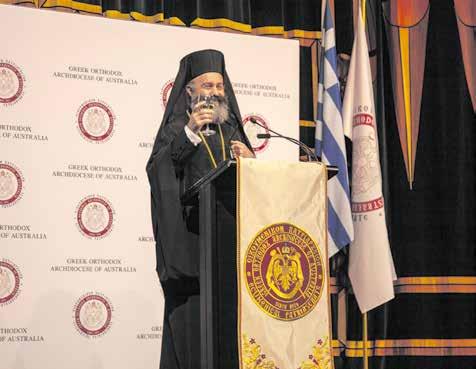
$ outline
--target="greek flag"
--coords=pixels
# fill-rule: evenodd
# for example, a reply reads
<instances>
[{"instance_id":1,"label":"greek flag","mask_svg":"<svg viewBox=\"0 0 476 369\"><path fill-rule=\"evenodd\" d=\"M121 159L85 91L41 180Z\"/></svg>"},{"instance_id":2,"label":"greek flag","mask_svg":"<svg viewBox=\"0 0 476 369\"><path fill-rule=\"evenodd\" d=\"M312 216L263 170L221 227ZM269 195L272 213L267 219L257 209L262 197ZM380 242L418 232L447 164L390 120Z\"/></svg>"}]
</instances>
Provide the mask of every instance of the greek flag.
<instances>
[{"instance_id":1,"label":"greek flag","mask_svg":"<svg viewBox=\"0 0 476 369\"><path fill-rule=\"evenodd\" d=\"M330 258L341 248L353 241L353 224L351 214L348 174L345 143L341 110L342 106L340 94L340 86L337 74L337 59L335 43L335 34L332 16L328 2L326 0L322 25L322 41L319 71L318 100L315 151L325 164L333 165L339 168L338 175L331 179L328 184L328 253Z\"/></svg>"}]
</instances>

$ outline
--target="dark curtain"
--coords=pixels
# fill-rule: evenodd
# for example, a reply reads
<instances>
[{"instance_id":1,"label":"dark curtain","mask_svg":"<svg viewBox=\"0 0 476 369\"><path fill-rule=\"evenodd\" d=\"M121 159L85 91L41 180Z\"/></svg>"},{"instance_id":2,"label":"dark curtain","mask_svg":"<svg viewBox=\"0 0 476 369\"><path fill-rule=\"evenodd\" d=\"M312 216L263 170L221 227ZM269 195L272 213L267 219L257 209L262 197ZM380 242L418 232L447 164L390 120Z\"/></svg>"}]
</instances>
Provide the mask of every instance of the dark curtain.
<instances>
[{"instance_id":1,"label":"dark curtain","mask_svg":"<svg viewBox=\"0 0 476 369\"><path fill-rule=\"evenodd\" d=\"M398 278L395 284L395 299L368 314L370 348L369 368L410 369L476 368L476 182L476 118L473 110L465 76L453 0L430 1L429 22L419 136L417 150L413 191L409 189L396 123L388 50L379 1L370 1L378 13L377 28L378 87L376 92L379 136L389 235ZM362 319L354 297L350 292L347 296L347 326L346 349L337 368L362 368ZM337 24L337 47L346 54L350 51L347 34L339 34L349 26ZM345 8L349 1L336 1L336 8ZM346 20L348 13L341 15L337 15L337 22Z\"/></svg>"},{"instance_id":2,"label":"dark curtain","mask_svg":"<svg viewBox=\"0 0 476 369\"><path fill-rule=\"evenodd\" d=\"M472 108L464 71L453 0L435 0L430 2L429 22L419 138L417 149L414 189L409 189L396 125L390 73L388 48L381 11L381 0L368 0L368 28L373 30L371 58L376 58L376 99L381 158L390 242L398 276L395 286L396 299L368 313L369 355L369 368L394 369L475 369L476 363L476 118ZM108 17L146 22L198 27L300 39L300 138L310 146L314 146L315 82L317 78L314 72L320 34L321 0L102 0L39 0L17 2L32 6L98 14ZM362 318L346 276L347 255L345 250L331 259L331 282L335 365L337 369L363 367ZM352 47L355 0L334 0L337 53L350 55Z\"/></svg>"}]
</instances>

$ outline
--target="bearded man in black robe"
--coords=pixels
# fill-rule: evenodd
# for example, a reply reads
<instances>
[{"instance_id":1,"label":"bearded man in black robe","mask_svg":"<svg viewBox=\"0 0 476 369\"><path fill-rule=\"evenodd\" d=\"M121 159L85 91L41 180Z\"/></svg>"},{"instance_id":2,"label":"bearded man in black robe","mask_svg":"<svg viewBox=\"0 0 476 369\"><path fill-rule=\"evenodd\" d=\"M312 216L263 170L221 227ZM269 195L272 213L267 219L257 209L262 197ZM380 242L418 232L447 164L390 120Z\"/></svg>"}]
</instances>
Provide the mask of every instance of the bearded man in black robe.
<instances>
[{"instance_id":1,"label":"bearded man in black robe","mask_svg":"<svg viewBox=\"0 0 476 369\"><path fill-rule=\"evenodd\" d=\"M223 53L215 50L201 50L185 56L180 63L180 68L167 104L163 119L155 141L153 151L147 165L147 171L151 188L151 204L153 228L156 244L157 270L164 293L165 302L160 369L198 369L200 365L200 318L199 257L197 215L196 209L182 206L180 196L185 190L223 161L231 158L231 156L254 157L254 153L242 127L239 109L230 81L226 72ZM216 132L212 135L207 135L205 127Z\"/></svg>"}]
</instances>

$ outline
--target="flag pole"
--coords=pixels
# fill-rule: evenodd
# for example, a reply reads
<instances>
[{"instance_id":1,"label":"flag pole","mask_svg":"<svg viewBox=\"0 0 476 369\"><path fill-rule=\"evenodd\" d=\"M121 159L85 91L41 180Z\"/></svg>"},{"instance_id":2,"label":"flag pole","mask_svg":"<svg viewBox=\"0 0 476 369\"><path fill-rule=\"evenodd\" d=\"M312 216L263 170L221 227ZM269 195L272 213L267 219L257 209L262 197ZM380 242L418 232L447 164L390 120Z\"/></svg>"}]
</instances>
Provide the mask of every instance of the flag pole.
<instances>
[{"instance_id":1,"label":"flag pole","mask_svg":"<svg viewBox=\"0 0 476 369\"><path fill-rule=\"evenodd\" d=\"M368 334L368 327L367 312L366 312L364 313L363 314L363 335L362 333L363 339L363 367L364 369L368 369L368 352L367 348ZM366 0L361 0L362 18L364 26L364 29L366 29Z\"/></svg>"},{"instance_id":2,"label":"flag pole","mask_svg":"<svg viewBox=\"0 0 476 369\"><path fill-rule=\"evenodd\" d=\"M366 16L366 0L361 0L362 4L362 17L364 25L365 28Z\"/></svg>"},{"instance_id":3,"label":"flag pole","mask_svg":"<svg viewBox=\"0 0 476 369\"><path fill-rule=\"evenodd\" d=\"M368 333L368 329L367 312L366 312L362 314L363 318L363 365L364 369L368 369L368 353L367 349Z\"/></svg>"}]
</instances>

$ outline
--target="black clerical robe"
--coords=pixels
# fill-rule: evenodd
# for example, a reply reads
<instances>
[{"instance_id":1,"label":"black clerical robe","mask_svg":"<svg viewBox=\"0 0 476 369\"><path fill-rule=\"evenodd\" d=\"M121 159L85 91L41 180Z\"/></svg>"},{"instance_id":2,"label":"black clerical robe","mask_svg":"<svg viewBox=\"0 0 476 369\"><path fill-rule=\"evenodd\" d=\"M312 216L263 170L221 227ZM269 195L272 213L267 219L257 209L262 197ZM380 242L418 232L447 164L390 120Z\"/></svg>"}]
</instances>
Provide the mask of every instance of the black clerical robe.
<instances>
[{"instance_id":1,"label":"black clerical robe","mask_svg":"<svg viewBox=\"0 0 476 369\"><path fill-rule=\"evenodd\" d=\"M180 202L180 195L189 187L213 168L209 154L203 142L195 146L186 135L184 128L188 120L187 114L173 114L159 136L160 149L149 161L147 170L151 187L154 230L157 246L157 267L165 297L165 306L160 369L198 369L200 365L200 311L198 221L198 209L191 207L183 207ZM230 158L230 139L241 141L250 146L239 121L232 113L230 121L221 125L224 139L226 160ZM216 131L216 135L205 137L217 164L223 160L220 135L216 126L211 125Z\"/></svg>"}]
</instances>

